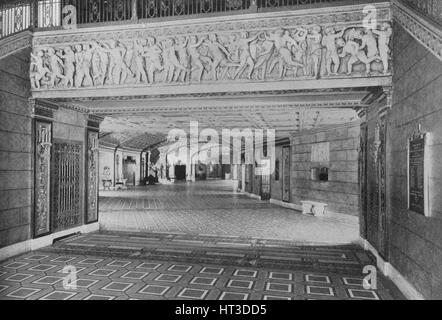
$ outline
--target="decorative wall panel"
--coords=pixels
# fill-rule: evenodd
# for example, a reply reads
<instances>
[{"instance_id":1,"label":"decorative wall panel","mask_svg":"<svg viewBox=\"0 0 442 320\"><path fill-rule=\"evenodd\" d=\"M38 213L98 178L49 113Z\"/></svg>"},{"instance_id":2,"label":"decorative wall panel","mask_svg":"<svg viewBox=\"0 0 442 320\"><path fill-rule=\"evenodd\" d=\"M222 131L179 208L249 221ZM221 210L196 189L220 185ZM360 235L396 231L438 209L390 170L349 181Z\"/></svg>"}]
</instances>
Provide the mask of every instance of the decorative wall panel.
<instances>
[{"instance_id":1,"label":"decorative wall panel","mask_svg":"<svg viewBox=\"0 0 442 320\"><path fill-rule=\"evenodd\" d=\"M80 185L81 179L81 166L82 144L78 142L55 142L53 149L52 196L53 228L56 231L64 230L81 224L82 220L81 215L83 210L81 208L81 189Z\"/></svg>"},{"instance_id":2,"label":"decorative wall panel","mask_svg":"<svg viewBox=\"0 0 442 320\"><path fill-rule=\"evenodd\" d=\"M360 192L360 204L361 208L360 229L360 233L363 238L367 238L367 137L368 133L366 124L361 126L360 144L359 155L359 164L358 168L359 170Z\"/></svg>"},{"instance_id":3,"label":"decorative wall panel","mask_svg":"<svg viewBox=\"0 0 442 320\"><path fill-rule=\"evenodd\" d=\"M34 219L34 236L40 236L50 232L50 179L51 145L52 123L43 121L37 120L35 122L35 192Z\"/></svg>"},{"instance_id":4,"label":"decorative wall panel","mask_svg":"<svg viewBox=\"0 0 442 320\"><path fill-rule=\"evenodd\" d=\"M290 148L288 147L283 147L282 152L282 161L283 169L282 167L283 175L282 177L283 181L282 185L283 187L283 201L288 202L290 201Z\"/></svg>"},{"instance_id":5,"label":"decorative wall panel","mask_svg":"<svg viewBox=\"0 0 442 320\"><path fill-rule=\"evenodd\" d=\"M87 180L86 189L86 223L94 222L98 220L98 189L99 179L98 156L98 131L87 130L87 171L86 176Z\"/></svg>"},{"instance_id":6,"label":"decorative wall panel","mask_svg":"<svg viewBox=\"0 0 442 320\"><path fill-rule=\"evenodd\" d=\"M387 259L388 249L387 243L388 231L386 204L386 119L382 118L378 120L374 130L374 136L372 135L368 142L370 150L368 165L369 165L367 172L372 172L367 178L367 190L368 194L367 221L368 232L367 237L370 243L375 244L377 249L381 256Z\"/></svg>"}]
</instances>

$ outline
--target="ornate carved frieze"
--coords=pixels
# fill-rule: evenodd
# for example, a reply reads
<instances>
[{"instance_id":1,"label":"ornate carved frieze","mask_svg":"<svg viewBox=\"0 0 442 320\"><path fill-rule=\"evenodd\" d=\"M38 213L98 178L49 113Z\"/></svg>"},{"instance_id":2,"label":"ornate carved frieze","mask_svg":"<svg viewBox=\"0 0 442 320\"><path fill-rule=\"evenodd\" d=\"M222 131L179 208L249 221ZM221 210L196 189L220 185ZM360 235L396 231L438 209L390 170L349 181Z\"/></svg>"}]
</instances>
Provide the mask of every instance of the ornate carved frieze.
<instances>
[{"instance_id":1,"label":"ornate carved frieze","mask_svg":"<svg viewBox=\"0 0 442 320\"><path fill-rule=\"evenodd\" d=\"M417 15L413 10L407 7L397 0L393 1L393 11L394 19L414 38L430 51L438 58L442 61L442 32L440 28L438 28Z\"/></svg>"},{"instance_id":2,"label":"ornate carved frieze","mask_svg":"<svg viewBox=\"0 0 442 320\"><path fill-rule=\"evenodd\" d=\"M208 23L191 23L156 25L139 28L129 28L123 31L95 30L52 36L47 33L35 36L30 73L31 83L34 91L52 89L126 87L183 86L191 85L242 82L329 79L360 77L373 77L390 75L390 43L392 32L389 8L384 6L377 10L378 25L372 30L365 29L361 23L365 17L362 8L312 14L287 14L265 18L247 18L230 21L215 21Z\"/></svg>"},{"instance_id":3,"label":"ornate carved frieze","mask_svg":"<svg viewBox=\"0 0 442 320\"><path fill-rule=\"evenodd\" d=\"M34 217L34 236L40 236L50 232L50 172L52 137L51 139L52 131L52 123L43 121L37 120L35 122L35 194Z\"/></svg>"},{"instance_id":4,"label":"ornate carved frieze","mask_svg":"<svg viewBox=\"0 0 442 320\"><path fill-rule=\"evenodd\" d=\"M98 187L99 179L98 156L98 131L92 130L87 130L87 167L86 202L86 223L94 222L98 220Z\"/></svg>"}]
</instances>

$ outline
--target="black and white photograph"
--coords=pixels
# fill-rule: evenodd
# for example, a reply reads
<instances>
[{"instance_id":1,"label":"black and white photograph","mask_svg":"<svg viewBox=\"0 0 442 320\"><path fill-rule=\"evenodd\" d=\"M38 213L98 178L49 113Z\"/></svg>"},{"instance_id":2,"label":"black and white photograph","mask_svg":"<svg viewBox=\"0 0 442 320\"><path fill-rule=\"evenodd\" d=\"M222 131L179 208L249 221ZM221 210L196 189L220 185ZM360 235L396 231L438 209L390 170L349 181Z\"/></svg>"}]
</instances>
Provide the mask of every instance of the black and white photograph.
<instances>
[{"instance_id":1,"label":"black and white photograph","mask_svg":"<svg viewBox=\"0 0 442 320\"><path fill-rule=\"evenodd\" d=\"M0 300L143 300L144 306L158 315L151 319L254 318L286 319L302 300L376 301L385 300L442 300L442 0L0 0Z\"/></svg>"}]
</instances>

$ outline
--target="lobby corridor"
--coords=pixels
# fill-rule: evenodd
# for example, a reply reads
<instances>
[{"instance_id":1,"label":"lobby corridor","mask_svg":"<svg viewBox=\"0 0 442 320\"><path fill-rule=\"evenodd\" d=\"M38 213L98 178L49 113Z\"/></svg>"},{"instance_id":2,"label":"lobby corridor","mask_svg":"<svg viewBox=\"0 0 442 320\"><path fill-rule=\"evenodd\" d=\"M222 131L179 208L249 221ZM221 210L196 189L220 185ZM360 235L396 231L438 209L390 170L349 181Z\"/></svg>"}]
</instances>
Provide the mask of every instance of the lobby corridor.
<instances>
[{"instance_id":1,"label":"lobby corridor","mask_svg":"<svg viewBox=\"0 0 442 320\"><path fill-rule=\"evenodd\" d=\"M235 237L286 240L297 242L303 244L346 244L355 242L358 238L358 220L355 216L332 214L328 214L324 217L316 217L303 215L298 211L281 207L270 203L252 198L247 195L234 191L232 182L225 180L210 180L191 183L160 184L152 186L136 187L128 190L106 191L100 191L100 229L114 231L147 232L162 232L178 234L231 236Z\"/></svg>"}]
</instances>

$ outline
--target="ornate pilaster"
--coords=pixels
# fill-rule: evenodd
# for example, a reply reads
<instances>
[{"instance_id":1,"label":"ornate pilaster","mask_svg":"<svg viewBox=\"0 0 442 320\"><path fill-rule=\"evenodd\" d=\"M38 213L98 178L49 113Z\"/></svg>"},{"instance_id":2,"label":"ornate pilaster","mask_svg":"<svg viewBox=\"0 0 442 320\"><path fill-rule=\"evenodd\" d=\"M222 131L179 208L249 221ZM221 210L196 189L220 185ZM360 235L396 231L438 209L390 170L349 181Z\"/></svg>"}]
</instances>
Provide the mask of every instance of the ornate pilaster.
<instances>
[{"instance_id":1,"label":"ornate pilaster","mask_svg":"<svg viewBox=\"0 0 442 320\"><path fill-rule=\"evenodd\" d=\"M35 146L35 192L34 215L34 236L40 236L50 232L50 169L52 138L52 123L40 120L35 120L35 133L36 137Z\"/></svg>"},{"instance_id":2,"label":"ornate pilaster","mask_svg":"<svg viewBox=\"0 0 442 320\"><path fill-rule=\"evenodd\" d=\"M52 119L54 111L57 107L40 101L30 100L31 113L33 117L34 133L34 167L35 171L34 182L33 226L33 236L38 237L47 234L51 232L51 193L50 186L51 164L52 130Z\"/></svg>"}]
</instances>

